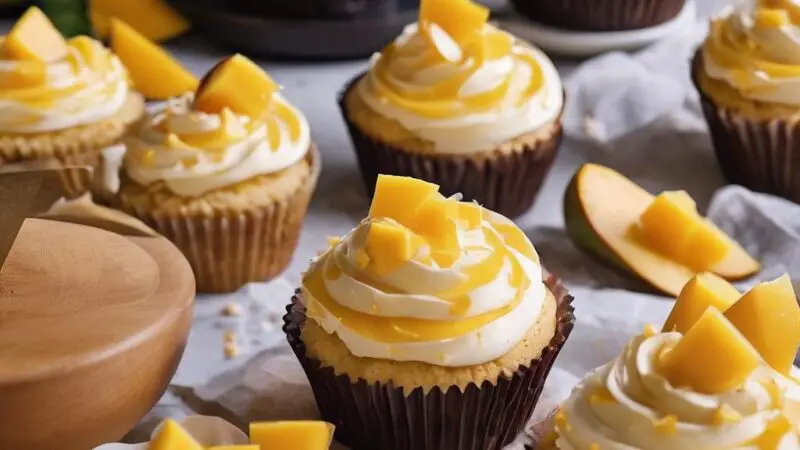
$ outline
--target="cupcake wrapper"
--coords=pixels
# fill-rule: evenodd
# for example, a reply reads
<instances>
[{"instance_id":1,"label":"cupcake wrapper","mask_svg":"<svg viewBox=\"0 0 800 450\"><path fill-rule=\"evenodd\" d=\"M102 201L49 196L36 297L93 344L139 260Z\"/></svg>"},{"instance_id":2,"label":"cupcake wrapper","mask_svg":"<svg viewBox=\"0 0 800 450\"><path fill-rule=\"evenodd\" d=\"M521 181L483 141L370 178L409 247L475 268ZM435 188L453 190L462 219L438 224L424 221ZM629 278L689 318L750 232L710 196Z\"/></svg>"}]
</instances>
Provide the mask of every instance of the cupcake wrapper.
<instances>
[{"instance_id":1,"label":"cupcake wrapper","mask_svg":"<svg viewBox=\"0 0 800 450\"><path fill-rule=\"evenodd\" d=\"M197 291L205 293L219 293L235 291L248 282L259 282L268 280L282 272L288 265L296 247L303 221L321 169L320 157L314 145L310 151L312 169L304 185L290 197L267 206L240 212L213 211L204 216L166 215L137 210L131 205L122 203L121 207L167 238L180 249L191 265L196 279Z\"/></svg>"},{"instance_id":2,"label":"cupcake wrapper","mask_svg":"<svg viewBox=\"0 0 800 450\"><path fill-rule=\"evenodd\" d=\"M685 0L512 0L517 10L522 14L535 21L560 28L577 30L598 31L615 31L641 29L658 25L666 22L676 17L685 5Z\"/></svg>"},{"instance_id":3,"label":"cupcake wrapper","mask_svg":"<svg viewBox=\"0 0 800 450\"><path fill-rule=\"evenodd\" d=\"M538 141L522 149L509 152L498 152L488 157L475 158L459 155L439 155L412 153L375 140L360 130L356 124L349 119L344 103L347 93L364 74L356 77L339 96L339 104L353 143L363 180L370 197L374 192L378 174L387 174L412 177L439 184L441 193L446 196L461 193L465 200L475 200L487 208L510 218L516 217L527 211L533 204L546 176L556 157L563 135L560 123L550 139Z\"/></svg>"},{"instance_id":4,"label":"cupcake wrapper","mask_svg":"<svg viewBox=\"0 0 800 450\"><path fill-rule=\"evenodd\" d=\"M306 319L305 310L299 299L299 289L288 308L283 327L290 345L308 376L322 418L336 425L336 439L356 450L499 450L515 439L531 416L551 367L574 325L572 298L557 278L550 276L545 283L558 300L557 325L554 337L538 359L532 360L527 367L521 365L512 376L502 376L494 383L488 381L468 385L463 391L454 385L445 391L436 387L425 394L420 386L408 392L402 387L395 387L392 383L368 382L363 379L351 380L346 374L336 375L332 367L323 367L319 361L308 356L301 335L302 324Z\"/></svg>"},{"instance_id":5,"label":"cupcake wrapper","mask_svg":"<svg viewBox=\"0 0 800 450\"><path fill-rule=\"evenodd\" d=\"M800 152L800 122L796 119L761 119L748 117L744 114L717 104L703 92L695 75L701 66L701 55L698 50L693 62L692 77L700 95L703 112L709 128L715 153L724 175L732 183L744 186L754 191L769 193L800 203Z\"/></svg>"}]
</instances>

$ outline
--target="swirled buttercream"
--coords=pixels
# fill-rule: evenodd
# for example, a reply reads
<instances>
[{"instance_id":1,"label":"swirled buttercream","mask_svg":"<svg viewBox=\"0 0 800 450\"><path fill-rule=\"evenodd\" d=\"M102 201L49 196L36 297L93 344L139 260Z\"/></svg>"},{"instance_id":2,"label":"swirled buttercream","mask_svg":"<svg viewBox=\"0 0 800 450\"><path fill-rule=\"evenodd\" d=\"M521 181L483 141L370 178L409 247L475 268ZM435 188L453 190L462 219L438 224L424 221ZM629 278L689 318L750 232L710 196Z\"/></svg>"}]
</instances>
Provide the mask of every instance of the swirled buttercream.
<instances>
[{"instance_id":1,"label":"swirled buttercream","mask_svg":"<svg viewBox=\"0 0 800 450\"><path fill-rule=\"evenodd\" d=\"M54 131L96 122L112 117L122 108L129 94L129 85L126 72L120 61L99 42L84 36L80 36L69 40L67 58L49 63L32 60L0 60L0 132L11 133L36 133Z\"/></svg>"},{"instance_id":2,"label":"swirled buttercream","mask_svg":"<svg viewBox=\"0 0 800 450\"><path fill-rule=\"evenodd\" d=\"M418 361L441 366L464 366L484 363L504 355L522 340L526 333L539 319L546 293L538 258L529 240L511 221L474 204L438 199L444 208L451 206L481 212L481 219L458 219L451 253L444 251L446 238L426 226L435 221L429 217L416 226L406 219L403 224L390 217L370 217L332 246L313 262L303 281L303 295L310 320L315 320L327 333L335 333L355 356L402 361ZM397 237L385 246L380 246L381 235ZM398 260L396 249L407 256Z\"/></svg>"},{"instance_id":3,"label":"swirled buttercream","mask_svg":"<svg viewBox=\"0 0 800 450\"><path fill-rule=\"evenodd\" d=\"M712 21L710 33L702 48L704 69L708 77L724 82L733 88L744 98L749 100L800 106L800 4L795 0L748 0L734 7L728 8Z\"/></svg>"},{"instance_id":4,"label":"swirled buttercream","mask_svg":"<svg viewBox=\"0 0 800 450\"><path fill-rule=\"evenodd\" d=\"M467 153L491 150L500 144L524 134L534 132L557 119L563 107L563 90L557 71L549 59L540 51L489 25L484 25L472 39L456 42L434 23L410 24L397 39L381 52L373 56L370 69L357 86L358 94L369 107L380 115L395 120L416 136L433 144L436 151L447 153Z\"/></svg>"},{"instance_id":5,"label":"swirled buttercream","mask_svg":"<svg viewBox=\"0 0 800 450\"><path fill-rule=\"evenodd\" d=\"M740 388L719 394L701 394L688 389L675 387L660 373L657 362L660 354L674 346L682 337L679 332L656 334L646 333L633 339L617 359L593 372L577 386L556 416L557 448L563 450L617 449L634 450L776 449L785 450L800 449L797 431L784 413L788 394L797 389L794 384L765 365L755 370Z\"/></svg>"},{"instance_id":6,"label":"swirled buttercream","mask_svg":"<svg viewBox=\"0 0 800 450\"><path fill-rule=\"evenodd\" d=\"M126 140L127 150L124 166L129 177L142 186L161 181L174 194L182 196L198 196L210 191L234 185L260 175L275 173L290 166L303 158L310 145L310 133L308 123L301 113L276 93L268 113L261 118L255 119L225 109L218 115L191 110L191 96L171 100L164 111L154 115L135 133Z\"/></svg>"}]
</instances>

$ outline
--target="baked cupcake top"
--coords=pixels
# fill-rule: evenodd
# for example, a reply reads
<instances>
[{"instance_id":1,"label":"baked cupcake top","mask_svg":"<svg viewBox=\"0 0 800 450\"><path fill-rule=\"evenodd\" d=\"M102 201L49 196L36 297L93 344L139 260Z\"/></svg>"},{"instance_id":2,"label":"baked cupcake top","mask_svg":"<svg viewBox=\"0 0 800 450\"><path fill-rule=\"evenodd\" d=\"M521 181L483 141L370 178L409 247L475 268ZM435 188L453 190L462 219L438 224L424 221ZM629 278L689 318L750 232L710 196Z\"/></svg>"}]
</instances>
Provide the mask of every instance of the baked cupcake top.
<instances>
[{"instance_id":1,"label":"baked cupcake top","mask_svg":"<svg viewBox=\"0 0 800 450\"><path fill-rule=\"evenodd\" d=\"M97 122L111 117L121 110L126 101L130 89L125 69L118 59L100 43L86 36L79 36L66 41L42 12L37 7L31 7L2 39L0 57L0 132L13 133L37 133L53 131Z\"/></svg>"},{"instance_id":2,"label":"baked cupcake top","mask_svg":"<svg viewBox=\"0 0 800 450\"><path fill-rule=\"evenodd\" d=\"M509 220L478 205L440 196L437 185L410 178L380 175L369 216L343 238L334 240L330 248L315 260L303 278L302 291L308 317L329 333L336 333L354 356L401 361L415 361L442 366L465 366L481 364L502 356L522 340L528 330L539 318L547 292L536 252L524 233Z\"/></svg>"},{"instance_id":3,"label":"baked cupcake top","mask_svg":"<svg viewBox=\"0 0 800 450\"><path fill-rule=\"evenodd\" d=\"M665 450L746 449L800 449L799 423L800 387L794 377L797 369L789 369L775 359L775 354L788 357L790 367L797 350L797 324L800 314L788 277L755 288L722 313L714 299L719 293L712 290L694 290L688 297L679 298L667 324L670 328L660 332L650 325L629 343L618 358L593 372L579 384L556 415L556 449L661 449ZM710 305L704 312L697 311L701 304Z\"/></svg>"},{"instance_id":4,"label":"baked cupcake top","mask_svg":"<svg viewBox=\"0 0 800 450\"><path fill-rule=\"evenodd\" d=\"M748 100L795 106L800 106L800 4L794 0L749 0L726 9L718 16L712 20L710 34L703 45L702 52L705 72L708 77L726 83L742 97Z\"/></svg>"},{"instance_id":5,"label":"baked cupcake top","mask_svg":"<svg viewBox=\"0 0 800 450\"><path fill-rule=\"evenodd\" d=\"M489 10L468 0L422 0L418 23L409 25L399 37L382 51L373 56L370 69L358 86L357 94L376 113L394 120L421 139L431 142L436 151L448 153L467 153L485 151L523 134L533 132L557 119L563 107L563 90L557 71L551 62L541 51L486 23Z\"/></svg>"},{"instance_id":6,"label":"baked cupcake top","mask_svg":"<svg viewBox=\"0 0 800 450\"><path fill-rule=\"evenodd\" d=\"M263 70L241 55L236 55L221 63L206 76L195 94L171 99L163 111L150 116L126 141L127 151L124 164L127 175L137 183L144 186L160 182L171 192L181 197L196 197L217 189L233 186L257 176L279 172L301 160L308 151L310 144L309 125L302 113L286 101L279 93L279 88Z\"/></svg>"}]
</instances>

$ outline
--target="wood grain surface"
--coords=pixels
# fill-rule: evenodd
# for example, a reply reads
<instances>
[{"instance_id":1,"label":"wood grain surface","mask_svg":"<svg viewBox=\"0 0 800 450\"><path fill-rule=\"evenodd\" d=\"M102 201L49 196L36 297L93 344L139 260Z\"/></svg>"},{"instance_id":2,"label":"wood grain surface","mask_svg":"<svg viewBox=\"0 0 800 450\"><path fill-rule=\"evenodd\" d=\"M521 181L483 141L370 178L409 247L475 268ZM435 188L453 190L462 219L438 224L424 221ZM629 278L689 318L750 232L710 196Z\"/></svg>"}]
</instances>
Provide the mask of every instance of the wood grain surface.
<instances>
[{"instance_id":1,"label":"wood grain surface","mask_svg":"<svg viewBox=\"0 0 800 450\"><path fill-rule=\"evenodd\" d=\"M138 422L162 395L183 353L192 319L192 307L195 290L191 269L185 259L171 243L160 237L126 237L86 226L28 218L23 225L0 274L0 450L87 450L101 443L118 440Z\"/></svg>"}]
</instances>

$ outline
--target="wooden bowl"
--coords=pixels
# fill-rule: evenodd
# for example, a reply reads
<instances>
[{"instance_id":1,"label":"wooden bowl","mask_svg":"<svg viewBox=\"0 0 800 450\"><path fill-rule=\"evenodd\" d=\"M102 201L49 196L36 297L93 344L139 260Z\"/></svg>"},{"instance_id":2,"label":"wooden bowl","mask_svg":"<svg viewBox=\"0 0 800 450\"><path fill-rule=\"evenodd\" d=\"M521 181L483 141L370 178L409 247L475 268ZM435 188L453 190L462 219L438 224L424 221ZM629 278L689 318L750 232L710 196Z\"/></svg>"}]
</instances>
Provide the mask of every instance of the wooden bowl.
<instances>
[{"instance_id":1,"label":"wooden bowl","mask_svg":"<svg viewBox=\"0 0 800 450\"><path fill-rule=\"evenodd\" d=\"M186 344L192 318L194 280L190 267L179 251L165 239L152 237L126 237L86 226L28 218L23 225L0 274L0 450L86 450L105 442L117 441L142 419L163 394L176 369Z\"/></svg>"}]
</instances>

